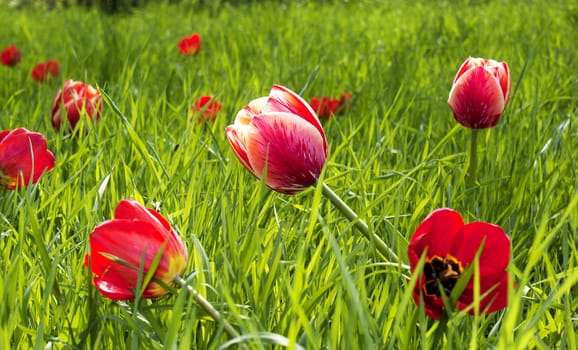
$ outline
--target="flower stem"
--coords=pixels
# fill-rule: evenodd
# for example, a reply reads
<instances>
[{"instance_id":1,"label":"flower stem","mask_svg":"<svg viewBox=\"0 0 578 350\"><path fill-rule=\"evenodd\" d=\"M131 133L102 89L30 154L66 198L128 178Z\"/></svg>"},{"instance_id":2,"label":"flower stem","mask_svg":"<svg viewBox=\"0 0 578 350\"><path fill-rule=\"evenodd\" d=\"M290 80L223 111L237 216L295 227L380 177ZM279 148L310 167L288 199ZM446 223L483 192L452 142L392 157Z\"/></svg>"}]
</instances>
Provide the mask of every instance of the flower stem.
<instances>
[{"instance_id":1,"label":"flower stem","mask_svg":"<svg viewBox=\"0 0 578 350\"><path fill-rule=\"evenodd\" d=\"M471 129L470 157L466 181L466 188L473 188L476 184L476 180L477 158L477 138L479 130L475 129Z\"/></svg>"},{"instance_id":2,"label":"flower stem","mask_svg":"<svg viewBox=\"0 0 578 350\"><path fill-rule=\"evenodd\" d=\"M241 336L236 329L222 317L218 310L216 310L210 302L206 299L196 290L192 287L180 276L176 276L173 281L182 288L186 288L188 292L192 295L196 303L202 307L216 322L222 325L225 332L232 338L237 338ZM244 344L240 344L242 349L248 349L248 347Z\"/></svg>"},{"instance_id":3,"label":"flower stem","mask_svg":"<svg viewBox=\"0 0 578 350\"><path fill-rule=\"evenodd\" d=\"M374 232L367 225L328 185L322 182L322 192L343 215L352 222L355 227L364 235L366 239L373 243L378 252L385 258L398 263L398 258L391 248L387 246L385 242Z\"/></svg>"}]
</instances>

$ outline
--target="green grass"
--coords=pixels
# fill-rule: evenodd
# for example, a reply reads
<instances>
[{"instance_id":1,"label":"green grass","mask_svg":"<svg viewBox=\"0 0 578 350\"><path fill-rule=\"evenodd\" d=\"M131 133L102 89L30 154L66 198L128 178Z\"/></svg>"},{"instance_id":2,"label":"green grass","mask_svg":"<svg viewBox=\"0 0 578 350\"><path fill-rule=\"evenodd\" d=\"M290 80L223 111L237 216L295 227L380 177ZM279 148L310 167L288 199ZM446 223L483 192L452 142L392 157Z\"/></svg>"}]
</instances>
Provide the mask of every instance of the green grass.
<instances>
[{"instance_id":1,"label":"green grass","mask_svg":"<svg viewBox=\"0 0 578 350\"><path fill-rule=\"evenodd\" d=\"M0 67L0 129L23 127L44 133L57 160L56 167L36 185L17 191L0 190L0 348L5 349L189 349L217 349L229 340L221 326L210 319L183 289L158 300L113 303L94 291L84 261L89 234L98 223L111 218L115 206L122 198L134 198L149 207L157 207L181 235L191 254L184 277L248 340L250 348L364 349L467 348L527 349L578 349L578 129L577 125L578 97L578 4L570 1L387 1L344 2L236 5L217 4L205 7L154 5L127 16L109 17L79 8L61 9L46 13L38 10L16 11L0 6L0 46L18 45L24 59L14 68ZM513 250L511 271L517 284L506 310L477 318L460 312L454 315L444 333L435 338L439 323L428 319L412 299L409 271L383 261L368 242L322 195L319 186L292 197L271 192L244 170L231 151L223 131L246 102L267 94L273 83L286 86L307 98L353 92L353 104L346 114L323 122L331 152L322 180L334 189L407 264L407 242L420 222L435 208L450 207L462 213L466 222L478 220L499 224L511 237ZM469 132L454 121L446 102L455 72L469 55L507 61L512 75L512 98L497 127L479 133L479 187L466 191L465 178ZM72 138L51 129L50 112L55 92L68 77L96 85L110 96L124 118L106 104L100 122L89 132ZM202 94L212 94L224 104L216 123L205 128L188 121L190 104ZM28 76L34 63L54 58L61 62L61 76L48 84L37 84ZM183 57L176 48L179 39L196 31L204 39L198 57Z\"/></svg>"}]
</instances>

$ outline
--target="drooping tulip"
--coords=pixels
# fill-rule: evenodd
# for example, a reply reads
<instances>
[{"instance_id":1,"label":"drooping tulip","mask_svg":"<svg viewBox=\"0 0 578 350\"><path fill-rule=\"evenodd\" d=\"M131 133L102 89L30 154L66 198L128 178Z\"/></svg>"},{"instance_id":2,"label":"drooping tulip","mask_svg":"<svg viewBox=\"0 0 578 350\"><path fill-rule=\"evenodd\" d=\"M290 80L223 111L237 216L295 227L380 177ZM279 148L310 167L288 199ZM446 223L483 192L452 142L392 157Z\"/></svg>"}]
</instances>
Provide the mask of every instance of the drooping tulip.
<instances>
[{"instance_id":1,"label":"drooping tulip","mask_svg":"<svg viewBox=\"0 0 578 350\"><path fill-rule=\"evenodd\" d=\"M292 91L282 86L274 85L268 97L262 97L251 101L248 105L238 112L234 124L228 126L225 131L229 142L236 155L243 165L258 179L265 177L265 184L270 188L278 192L288 194L294 194L302 191L316 183L326 160L328 147L324 131L317 116L311 107L298 95Z\"/></svg>"},{"instance_id":2,"label":"drooping tulip","mask_svg":"<svg viewBox=\"0 0 578 350\"><path fill-rule=\"evenodd\" d=\"M81 116L84 109L88 118L96 122L99 119L102 108L102 102L100 92L90 85L83 82L68 79L62 88L58 90L53 103L52 112L52 124L55 129L59 131L64 122L63 118L67 118L69 130L73 131Z\"/></svg>"},{"instance_id":3,"label":"drooping tulip","mask_svg":"<svg viewBox=\"0 0 578 350\"><path fill-rule=\"evenodd\" d=\"M455 76L449 96L448 103L456 120L465 127L476 129L490 128L497 124L509 100L511 84L508 65L504 62L499 62L491 59L475 58L469 57L462 65Z\"/></svg>"},{"instance_id":4,"label":"drooping tulip","mask_svg":"<svg viewBox=\"0 0 578 350\"><path fill-rule=\"evenodd\" d=\"M183 272L186 266L188 255L185 245L164 217L155 211L144 207L134 200L122 200L115 209L114 218L98 225L90 235L90 251L85 257L85 264L91 271L94 277L93 281L100 293L113 300L127 300L134 299L138 282L140 265L143 260L144 277L157 257L161 257L154 273L154 278L146 285L142 294L142 298L155 298L165 295L167 291L159 281L167 285L172 285L175 278Z\"/></svg>"},{"instance_id":5,"label":"drooping tulip","mask_svg":"<svg viewBox=\"0 0 578 350\"><path fill-rule=\"evenodd\" d=\"M425 254L425 263L413 292L413 297L416 303L420 304L423 299L426 314L435 319L440 319L446 306L443 299L444 294L449 298L452 291L466 270L474 261L476 256L479 252L480 297L479 304L480 313L485 314L495 312L507 307L508 279L508 273L506 269L510 260L511 247L509 238L499 226L482 222L464 223L460 214L450 209L445 208L434 211L420 224L410 241L408 249L410 268L413 273L418 265L422 255ZM472 274L465 288L459 297L455 306L459 311L468 308L470 314L475 314L475 308L470 306L475 302L474 278Z\"/></svg>"},{"instance_id":6,"label":"drooping tulip","mask_svg":"<svg viewBox=\"0 0 578 350\"><path fill-rule=\"evenodd\" d=\"M54 155L47 149L47 142L45 138L42 134L36 132L32 132L24 128L18 128L13 130L7 130L0 132L0 185L9 189L14 189L19 187L28 185L30 182L35 183L39 180L42 174L50 170L54 167L55 161Z\"/></svg>"}]
</instances>

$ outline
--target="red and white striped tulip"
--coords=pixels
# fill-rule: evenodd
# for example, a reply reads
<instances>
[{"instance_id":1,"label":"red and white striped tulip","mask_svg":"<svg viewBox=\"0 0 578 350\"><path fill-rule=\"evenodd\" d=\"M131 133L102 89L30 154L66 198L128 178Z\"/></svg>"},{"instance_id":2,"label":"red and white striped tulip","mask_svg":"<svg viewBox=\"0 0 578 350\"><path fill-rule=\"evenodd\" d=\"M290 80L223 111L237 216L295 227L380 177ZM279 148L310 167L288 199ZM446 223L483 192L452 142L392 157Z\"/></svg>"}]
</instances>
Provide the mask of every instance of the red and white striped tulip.
<instances>
[{"instance_id":1,"label":"red and white striped tulip","mask_svg":"<svg viewBox=\"0 0 578 350\"><path fill-rule=\"evenodd\" d=\"M477 129L489 128L495 126L498 122L507 104L510 94L511 83L508 65L504 62L500 62L490 59L469 57L462 65L455 76L449 96L448 103L457 122L468 128Z\"/></svg>"},{"instance_id":2,"label":"red and white striped tulip","mask_svg":"<svg viewBox=\"0 0 578 350\"><path fill-rule=\"evenodd\" d=\"M265 184L270 188L278 192L286 194L297 194L316 183L326 161L328 149L326 138L321 124L312 107L297 94L282 86L274 85L268 97L263 97L253 100L237 114L234 124L228 126L225 130L229 143L240 161L258 180L265 176Z\"/></svg>"},{"instance_id":3,"label":"red and white striped tulip","mask_svg":"<svg viewBox=\"0 0 578 350\"><path fill-rule=\"evenodd\" d=\"M80 81L76 81L68 79L65 83L62 89L59 89L54 100L52 110L52 124L55 129L59 131L64 122L63 118L67 118L69 130L73 131L80 118L84 109L89 119L96 121L99 119L102 108L101 96L98 90L90 85Z\"/></svg>"}]
</instances>

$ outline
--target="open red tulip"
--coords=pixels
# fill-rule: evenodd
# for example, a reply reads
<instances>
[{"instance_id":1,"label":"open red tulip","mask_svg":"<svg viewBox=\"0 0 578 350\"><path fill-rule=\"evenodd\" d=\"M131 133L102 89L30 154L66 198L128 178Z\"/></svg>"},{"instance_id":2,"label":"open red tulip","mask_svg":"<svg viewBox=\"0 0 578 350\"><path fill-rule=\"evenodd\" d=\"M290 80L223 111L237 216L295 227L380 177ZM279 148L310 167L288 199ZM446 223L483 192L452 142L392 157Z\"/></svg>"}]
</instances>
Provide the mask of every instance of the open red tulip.
<instances>
[{"instance_id":1,"label":"open red tulip","mask_svg":"<svg viewBox=\"0 0 578 350\"><path fill-rule=\"evenodd\" d=\"M455 76L449 96L448 103L456 120L465 127L476 129L490 128L496 125L507 104L510 93L510 77L508 65L504 62L499 62L495 60L469 57L462 65Z\"/></svg>"},{"instance_id":2,"label":"open red tulip","mask_svg":"<svg viewBox=\"0 0 578 350\"><path fill-rule=\"evenodd\" d=\"M418 305L422 297L426 314L435 319L440 319L446 306L441 295L449 296L462 274L474 261L476 254L482 249L479 257L480 291L481 299L479 303L481 313L491 313L507 307L508 275L506 269L510 260L511 247L509 238L499 226L482 222L473 222L465 225L460 214L450 209L445 208L436 210L429 215L419 226L409 242L408 253L411 271L414 272L422 255L425 255L425 263L423 271L419 275L419 279L413 292L413 298ZM474 302L474 282L472 276L458 299L456 308L462 310L471 306ZM474 308L470 308L469 313L474 314Z\"/></svg>"},{"instance_id":3,"label":"open red tulip","mask_svg":"<svg viewBox=\"0 0 578 350\"><path fill-rule=\"evenodd\" d=\"M44 172L48 171L54 167L55 161L54 155L47 148L47 143L45 138L42 134L35 132L31 132L24 128L18 128L13 130L7 130L0 132L0 185L9 189L13 189L27 185L31 182L36 183Z\"/></svg>"},{"instance_id":4,"label":"open red tulip","mask_svg":"<svg viewBox=\"0 0 578 350\"><path fill-rule=\"evenodd\" d=\"M317 114L319 118L324 119L329 119L336 114L339 108L340 104L339 99L327 97L328 96L323 96L321 99L316 97L311 98L310 105Z\"/></svg>"},{"instance_id":5,"label":"open red tulip","mask_svg":"<svg viewBox=\"0 0 578 350\"><path fill-rule=\"evenodd\" d=\"M83 82L68 79L65 83L62 89L59 89L54 100L52 110L52 126L59 131L63 123L63 117L67 119L69 130L73 131L81 116L83 110L90 119L95 121L99 119L102 108L102 103L100 93L92 86Z\"/></svg>"},{"instance_id":6,"label":"open red tulip","mask_svg":"<svg viewBox=\"0 0 578 350\"><path fill-rule=\"evenodd\" d=\"M205 95L200 97L193 103L192 107L192 111L194 115L198 115L197 121L199 124L205 121L214 122L218 114L222 107L222 104L214 99L213 96Z\"/></svg>"},{"instance_id":7,"label":"open red tulip","mask_svg":"<svg viewBox=\"0 0 578 350\"><path fill-rule=\"evenodd\" d=\"M94 276L94 284L103 295L113 300L127 300L134 299L136 291L140 265L144 258L144 275L149 271L154 260L160 255L159 263L154 273L154 279L145 287L142 298L153 298L165 295L167 291L157 280L171 286L175 278L183 272L186 266L188 255L186 248L167 220L154 210L145 208L134 200L121 200L115 210L114 219L99 224L92 232L90 236L90 251L85 257L85 265L90 269Z\"/></svg>"},{"instance_id":8,"label":"open red tulip","mask_svg":"<svg viewBox=\"0 0 578 350\"><path fill-rule=\"evenodd\" d=\"M21 54L17 47L15 45L11 45L7 47L1 52L0 58L0 62L5 65L11 67L15 66L21 59Z\"/></svg>"},{"instance_id":9,"label":"open red tulip","mask_svg":"<svg viewBox=\"0 0 578 350\"><path fill-rule=\"evenodd\" d=\"M179 42L178 47L183 55L196 55L199 53L201 45L201 37L198 33L194 33L189 37L183 37Z\"/></svg>"},{"instance_id":10,"label":"open red tulip","mask_svg":"<svg viewBox=\"0 0 578 350\"><path fill-rule=\"evenodd\" d=\"M230 145L240 161L258 180L265 176L265 184L270 188L276 191L287 194L294 194L302 191L316 183L325 163L327 155L327 143L324 131L313 109L298 95L285 87L274 85L268 97L262 97L252 101L237 114L234 124L227 127L225 131Z\"/></svg>"},{"instance_id":11,"label":"open red tulip","mask_svg":"<svg viewBox=\"0 0 578 350\"><path fill-rule=\"evenodd\" d=\"M60 71L60 67L58 61L54 60L50 60L45 62L39 63L35 66L31 72L32 78L38 82L45 82L52 78L57 77Z\"/></svg>"}]
</instances>

